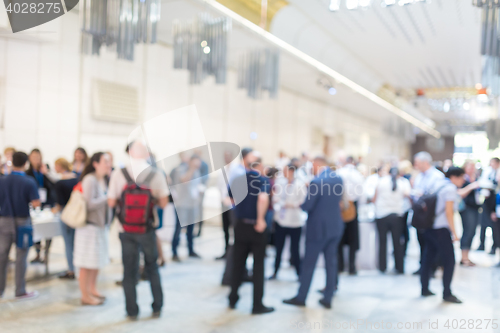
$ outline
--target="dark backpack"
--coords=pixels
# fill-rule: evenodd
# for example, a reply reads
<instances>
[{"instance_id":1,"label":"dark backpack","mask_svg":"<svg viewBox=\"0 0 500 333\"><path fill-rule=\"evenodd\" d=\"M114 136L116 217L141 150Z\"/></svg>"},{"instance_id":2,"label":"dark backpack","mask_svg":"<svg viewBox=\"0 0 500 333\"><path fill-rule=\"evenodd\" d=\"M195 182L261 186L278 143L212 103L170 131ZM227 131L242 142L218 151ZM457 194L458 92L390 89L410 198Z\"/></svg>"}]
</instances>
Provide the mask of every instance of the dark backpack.
<instances>
[{"instance_id":1,"label":"dark backpack","mask_svg":"<svg viewBox=\"0 0 500 333\"><path fill-rule=\"evenodd\" d=\"M412 206L413 213L411 225L418 230L432 229L436 215L437 196L439 191L445 186L442 186L435 192L431 194L425 194L418 199Z\"/></svg>"},{"instance_id":2,"label":"dark backpack","mask_svg":"<svg viewBox=\"0 0 500 333\"><path fill-rule=\"evenodd\" d=\"M143 185L139 185L133 181L128 172L125 168L121 168L122 172L127 182L127 184L123 190L119 204L119 210L118 217L126 233L143 234L152 229L153 229L154 219L153 209L155 205L155 201L149 188ZM154 172L153 169L143 182L148 185L154 176Z\"/></svg>"}]
</instances>

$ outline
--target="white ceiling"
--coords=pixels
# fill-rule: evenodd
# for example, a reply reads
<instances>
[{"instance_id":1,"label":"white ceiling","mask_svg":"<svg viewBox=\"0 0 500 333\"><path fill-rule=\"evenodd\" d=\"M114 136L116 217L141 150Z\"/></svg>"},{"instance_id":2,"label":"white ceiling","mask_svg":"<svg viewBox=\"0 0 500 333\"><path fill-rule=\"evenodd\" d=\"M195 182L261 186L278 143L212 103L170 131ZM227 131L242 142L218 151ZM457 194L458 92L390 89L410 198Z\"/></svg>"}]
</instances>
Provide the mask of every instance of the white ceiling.
<instances>
[{"instance_id":1,"label":"white ceiling","mask_svg":"<svg viewBox=\"0 0 500 333\"><path fill-rule=\"evenodd\" d=\"M388 83L397 88L418 88L468 86L473 86L480 81L481 68L480 45L480 10L472 5L470 0L434 0L430 3L419 3L403 6L396 5L384 8L380 6L381 0L373 0L369 9L348 10L344 8L337 12L329 12L328 7L329 0L289 0L290 5L279 11L273 20L271 30L274 34L347 76L354 77L370 76L370 80L364 80L367 88L374 90L382 83Z\"/></svg>"},{"instance_id":2,"label":"white ceiling","mask_svg":"<svg viewBox=\"0 0 500 333\"><path fill-rule=\"evenodd\" d=\"M473 86L480 81L481 68L480 45L480 11L471 5L471 0L434 0L430 3L419 3L402 7L398 6L383 8L379 6L380 0L372 0L372 7L366 10L350 11L344 8L337 12L329 12L327 0L288 0L290 4L279 11L273 19L270 29L271 33L362 86L373 92L378 92L381 86L388 83L396 88L419 88ZM338 95L332 96L316 83L324 75L292 56L282 52L280 76L281 85L285 88L369 119L385 119L392 116L388 111L347 88L337 85ZM199 0L162 0L162 18L159 25L159 40L170 45L172 41L172 23L174 19L189 20L202 11L212 12L212 8ZM267 42L241 25L234 23L229 42L229 67L236 68L238 55L245 50L267 46ZM221 15L213 10L215 16Z\"/></svg>"}]
</instances>

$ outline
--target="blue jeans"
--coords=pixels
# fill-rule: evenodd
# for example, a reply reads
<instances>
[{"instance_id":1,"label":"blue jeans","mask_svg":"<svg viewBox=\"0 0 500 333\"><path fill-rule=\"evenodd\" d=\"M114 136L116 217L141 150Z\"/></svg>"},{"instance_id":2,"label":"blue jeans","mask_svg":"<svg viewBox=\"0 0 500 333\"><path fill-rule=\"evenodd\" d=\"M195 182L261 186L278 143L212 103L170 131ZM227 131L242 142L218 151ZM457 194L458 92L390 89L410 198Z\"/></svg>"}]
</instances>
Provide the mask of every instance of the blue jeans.
<instances>
[{"instance_id":1,"label":"blue jeans","mask_svg":"<svg viewBox=\"0 0 500 333\"><path fill-rule=\"evenodd\" d=\"M461 239L460 246L462 250L470 250L473 238L474 238L480 215L479 214L478 208L466 206L465 210L460 213L462 220L463 229L463 233Z\"/></svg>"},{"instance_id":2,"label":"blue jeans","mask_svg":"<svg viewBox=\"0 0 500 333\"><path fill-rule=\"evenodd\" d=\"M182 227L181 226L176 212L176 222L175 229L172 241L172 252L174 256L177 256L177 248L179 244L180 239L180 235ZM189 255L194 253L193 244L193 236L194 224L191 224L186 227L186 235L188 246Z\"/></svg>"},{"instance_id":3,"label":"blue jeans","mask_svg":"<svg viewBox=\"0 0 500 333\"><path fill-rule=\"evenodd\" d=\"M73 263L74 240L75 234L75 229L71 228L61 221L61 225L62 235L64 240L65 246L65 252L69 271L73 272L75 271Z\"/></svg>"},{"instance_id":4,"label":"blue jeans","mask_svg":"<svg viewBox=\"0 0 500 333\"><path fill-rule=\"evenodd\" d=\"M144 255L145 272L150 280L153 299L153 305L152 303L153 312L160 312L163 304L163 295L157 262L158 258L158 254L155 231L152 230L144 234L120 233L119 237L122 245L122 260L124 268L123 286L124 290L126 305L126 311L129 316L136 316L139 312L139 308L137 304L137 299L136 284L139 274L139 270L140 250Z\"/></svg>"}]
</instances>

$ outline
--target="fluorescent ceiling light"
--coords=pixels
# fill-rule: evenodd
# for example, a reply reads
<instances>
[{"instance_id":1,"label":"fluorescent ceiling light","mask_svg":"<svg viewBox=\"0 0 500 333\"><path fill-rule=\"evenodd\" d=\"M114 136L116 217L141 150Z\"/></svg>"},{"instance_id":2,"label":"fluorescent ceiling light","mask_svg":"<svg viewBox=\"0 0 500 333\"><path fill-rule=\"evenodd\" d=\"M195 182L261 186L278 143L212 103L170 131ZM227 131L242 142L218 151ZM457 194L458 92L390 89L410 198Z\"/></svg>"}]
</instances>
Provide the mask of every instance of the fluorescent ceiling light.
<instances>
[{"instance_id":1,"label":"fluorescent ceiling light","mask_svg":"<svg viewBox=\"0 0 500 333\"><path fill-rule=\"evenodd\" d=\"M338 11L340 8L340 0L330 0L329 10L332 11Z\"/></svg>"},{"instance_id":2,"label":"fluorescent ceiling light","mask_svg":"<svg viewBox=\"0 0 500 333\"><path fill-rule=\"evenodd\" d=\"M371 0L359 0L359 5L364 8L366 8L370 6L371 4Z\"/></svg>"},{"instance_id":3,"label":"fluorescent ceiling light","mask_svg":"<svg viewBox=\"0 0 500 333\"><path fill-rule=\"evenodd\" d=\"M358 7L358 0L346 0L346 8L349 10L357 9Z\"/></svg>"},{"instance_id":4,"label":"fluorescent ceiling light","mask_svg":"<svg viewBox=\"0 0 500 333\"><path fill-rule=\"evenodd\" d=\"M199 0L209 5L223 15L227 16L268 41L314 68L320 72L330 77L338 84L342 84L389 111L405 120L436 138L440 138L441 134L431 126L422 121L383 99L374 93L356 83L317 60L289 44L267 31L263 29L229 9L215 0ZM433 120L426 119L429 123Z\"/></svg>"}]
</instances>

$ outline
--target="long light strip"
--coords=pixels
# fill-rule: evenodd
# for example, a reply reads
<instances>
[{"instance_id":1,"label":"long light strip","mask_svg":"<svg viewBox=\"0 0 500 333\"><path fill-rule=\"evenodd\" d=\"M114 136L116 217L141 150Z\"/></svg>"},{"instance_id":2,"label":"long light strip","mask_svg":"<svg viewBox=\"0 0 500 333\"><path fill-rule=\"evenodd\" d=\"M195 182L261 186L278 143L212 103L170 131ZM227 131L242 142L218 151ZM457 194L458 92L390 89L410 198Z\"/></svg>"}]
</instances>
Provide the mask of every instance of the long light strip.
<instances>
[{"instance_id":1,"label":"long light strip","mask_svg":"<svg viewBox=\"0 0 500 333\"><path fill-rule=\"evenodd\" d=\"M405 120L436 138L440 138L442 134L425 123L383 99L370 91L344 76L317 60L301 51L251 22L237 14L221 4L214 0L198 0L207 4L224 15L226 15L258 35L266 39L273 44L278 47L313 67L324 74L333 78L336 82L344 85Z\"/></svg>"}]
</instances>

